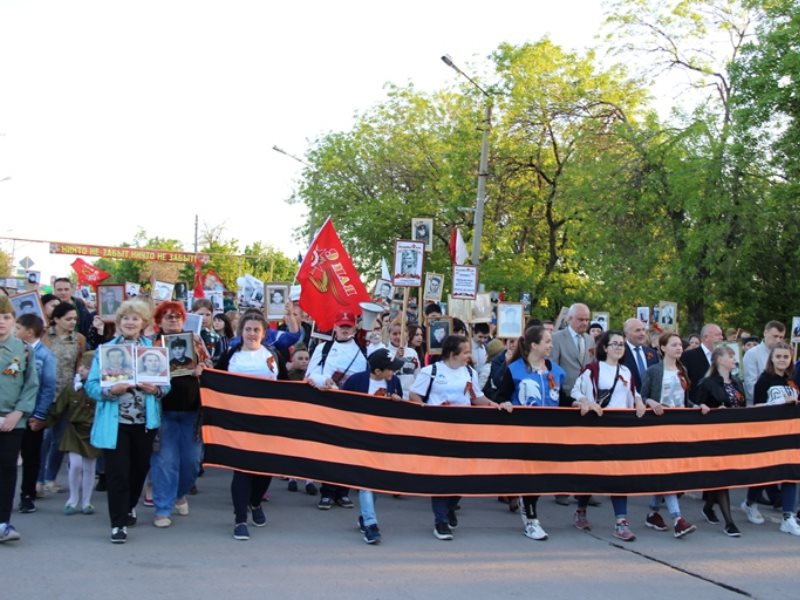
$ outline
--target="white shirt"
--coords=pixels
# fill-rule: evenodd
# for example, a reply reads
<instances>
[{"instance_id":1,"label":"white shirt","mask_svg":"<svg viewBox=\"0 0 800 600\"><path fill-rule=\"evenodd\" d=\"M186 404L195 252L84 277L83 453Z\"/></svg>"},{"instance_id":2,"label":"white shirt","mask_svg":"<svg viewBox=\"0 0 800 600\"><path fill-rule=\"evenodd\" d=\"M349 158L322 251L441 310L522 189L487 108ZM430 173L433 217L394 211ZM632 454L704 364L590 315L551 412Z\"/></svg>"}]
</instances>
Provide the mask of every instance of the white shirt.
<instances>
[{"instance_id":1,"label":"white shirt","mask_svg":"<svg viewBox=\"0 0 800 600\"><path fill-rule=\"evenodd\" d=\"M681 408L684 406L684 391L677 370L670 370L664 369L662 381L662 387L661 391L660 402L663 406Z\"/></svg>"},{"instance_id":2,"label":"white shirt","mask_svg":"<svg viewBox=\"0 0 800 600\"><path fill-rule=\"evenodd\" d=\"M623 365L619 365L619 378L610 401L605 408L632 408L634 404L632 389L632 375L629 369ZM571 392L571 397L577 400L584 397L592 401L597 401L591 379L590 372L587 368L576 381ZM612 366L602 360L599 365L598 389L611 389L614 384L614 380L616 373L616 366Z\"/></svg>"},{"instance_id":3,"label":"white shirt","mask_svg":"<svg viewBox=\"0 0 800 600\"><path fill-rule=\"evenodd\" d=\"M318 344L315 349L307 368L306 375L315 385L322 387L328 379L337 379L332 376L338 372L344 374L338 383L340 388L346 379L354 373L366 371L368 367L366 359L354 339L352 339L346 342L335 341L332 345L328 354L324 365L320 364L322 360L322 353L325 343Z\"/></svg>"},{"instance_id":4,"label":"white shirt","mask_svg":"<svg viewBox=\"0 0 800 600\"><path fill-rule=\"evenodd\" d=\"M388 389L386 380L376 380L370 377L369 382L368 395L375 395L377 391L381 389L386 390Z\"/></svg>"},{"instance_id":5,"label":"white shirt","mask_svg":"<svg viewBox=\"0 0 800 600\"><path fill-rule=\"evenodd\" d=\"M247 350L241 350L237 352L231 357L228 370L235 373L272 380L277 379L278 373L278 361L267 348L262 346L258 349L253 351Z\"/></svg>"},{"instance_id":6,"label":"white shirt","mask_svg":"<svg viewBox=\"0 0 800 600\"><path fill-rule=\"evenodd\" d=\"M408 400L409 396L409 392L420 369L420 364L418 354L411 348L406 346L403 350L401 359L404 361L404 366L399 370L395 372L400 380L403 391L403 398ZM390 344L388 346L381 343L379 344L369 344L367 347L367 356L380 349L387 349L393 359L400 351L400 349Z\"/></svg>"},{"instance_id":7,"label":"white shirt","mask_svg":"<svg viewBox=\"0 0 800 600\"><path fill-rule=\"evenodd\" d=\"M431 373L434 366L436 367L436 374L435 379L430 387L430 395L426 404L433 405L444 405L442 404L469 406L472 402L467 384L471 383L472 389L476 397L484 396L479 386L477 373L473 368L471 377L466 366L453 369L447 366L442 360L434 364L421 369L410 391L424 399L431 381Z\"/></svg>"}]
</instances>

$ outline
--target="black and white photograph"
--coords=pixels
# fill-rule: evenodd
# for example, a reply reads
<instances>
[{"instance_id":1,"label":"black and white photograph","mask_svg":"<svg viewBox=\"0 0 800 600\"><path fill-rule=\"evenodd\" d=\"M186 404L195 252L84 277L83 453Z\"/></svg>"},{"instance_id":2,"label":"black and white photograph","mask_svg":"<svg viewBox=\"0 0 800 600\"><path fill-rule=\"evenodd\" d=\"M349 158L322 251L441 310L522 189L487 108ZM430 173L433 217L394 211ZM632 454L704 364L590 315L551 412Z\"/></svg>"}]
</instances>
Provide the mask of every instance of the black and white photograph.
<instances>
[{"instance_id":1,"label":"black and white photograph","mask_svg":"<svg viewBox=\"0 0 800 600\"><path fill-rule=\"evenodd\" d=\"M191 332L195 334L200 335L202 328L203 317L201 315L192 313L187 313L186 317L184 321L184 332Z\"/></svg>"},{"instance_id":2,"label":"black and white photograph","mask_svg":"<svg viewBox=\"0 0 800 600\"><path fill-rule=\"evenodd\" d=\"M266 306L266 318L270 321L280 321L284 319L286 309L286 305L289 295L290 283L276 283L275 282L265 284L265 290L264 294L267 301Z\"/></svg>"},{"instance_id":3,"label":"black and white photograph","mask_svg":"<svg viewBox=\"0 0 800 600\"><path fill-rule=\"evenodd\" d=\"M134 360L134 349L136 347L132 344L115 344L111 345L103 345L99 348L100 352L99 362L101 387L111 387L120 383L133 386L136 384Z\"/></svg>"},{"instance_id":4,"label":"black and white photograph","mask_svg":"<svg viewBox=\"0 0 800 600\"><path fill-rule=\"evenodd\" d=\"M645 327L649 327L650 321L650 306L641 306L637 307L636 314L636 318L643 322L645 325Z\"/></svg>"},{"instance_id":5,"label":"black and white photograph","mask_svg":"<svg viewBox=\"0 0 800 600\"><path fill-rule=\"evenodd\" d=\"M677 303L668 301L661 301L659 304L659 310L658 323L664 332L678 332L677 315Z\"/></svg>"},{"instance_id":6,"label":"black and white photograph","mask_svg":"<svg viewBox=\"0 0 800 600\"><path fill-rule=\"evenodd\" d=\"M103 284L97 286L97 310L98 314L104 321L109 322L114 321L116 311L125 299L125 284Z\"/></svg>"},{"instance_id":7,"label":"black and white photograph","mask_svg":"<svg viewBox=\"0 0 800 600\"><path fill-rule=\"evenodd\" d=\"M35 314L41 318L44 325L48 325L44 315L44 311L38 291L33 290L8 297L14 308L17 317L26 314Z\"/></svg>"},{"instance_id":8,"label":"black and white photograph","mask_svg":"<svg viewBox=\"0 0 800 600\"><path fill-rule=\"evenodd\" d=\"M131 282L125 282L125 292L126 298L131 298L139 296L141 292L141 288L140 284Z\"/></svg>"},{"instance_id":9,"label":"black and white photograph","mask_svg":"<svg viewBox=\"0 0 800 600\"><path fill-rule=\"evenodd\" d=\"M451 296L456 299L467 299L471 300L475 299L478 289L478 267L470 265L455 265L453 268L453 274Z\"/></svg>"},{"instance_id":10,"label":"black and white photograph","mask_svg":"<svg viewBox=\"0 0 800 600\"><path fill-rule=\"evenodd\" d=\"M194 341L193 334L188 332L183 333L163 336L163 346L168 350L169 366L170 376L175 377L194 374L192 373L197 365L194 350Z\"/></svg>"},{"instance_id":11,"label":"black and white photograph","mask_svg":"<svg viewBox=\"0 0 800 600\"><path fill-rule=\"evenodd\" d=\"M567 327L568 325L567 317L568 313L568 307L562 307L555 321L554 326L554 330L557 331L561 330Z\"/></svg>"},{"instance_id":12,"label":"black and white photograph","mask_svg":"<svg viewBox=\"0 0 800 600\"><path fill-rule=\"evenodd\" d=\"M168 354L169 350L164 347L148 347L140 346L136 348L137 355L136 366L136 379L137 383L150 383L158 385L168 385L170 381L170 371Z\"/></svg>"},{"instance_id":13,"label":"black and white photograph","mask_svg":"<svg viewBox=\"0 0 800 600\"><path fill-rule=\"evenodd\" d=\"M179 302L186 303L187 299L188 289L188 283L180 281L175 283L174 292L174 299Z\"/></svg>"},{"instance_id":14,"label":"black and white photograph","mask_svg":"<svg viewBox=\"0 0 800 600\"><path fill-rule=\"evenodd\" d=\"M425 285L423 291L423 300L428 300L438 302L441 300L444 286L444 275L436 273L428 272L425 277Z\"/></svg>"},{"instance_id":15,"label":"black and white photograph","mask_svg":"<svg viewBox=\"0 0 800 600\"><path fill-rule=\"evenodd\" d=\"M529 292L522 292L520 295L520 302L523 306L524 314L527 315L531 315L532 305L532 294Z\"/></svg>"},{"instance_id":16,"label":"black and white photograph","mask_svg":"<svg viewBox=\"0 0 800 600\"><path fill-rule=\"evenodd\" d=\"M432 251L433 229L433 218L412 218L412 239L415 241L419 241L424 243L424 249L427 253Z\"/></svg>"},{"instance_id":17,"label":"black and white photograph","mask_svg":"<svg viewBox=\"0 0 800 600\"><path fill-rule=\"evenodd\" d=\"M216 290L212 291L205 291L204 294L207 299L211 301L213 308L213 313L224 312L224 292L221 290Z\"/></svg>"},{"instance_id":18,"label":"black and white photograph","mask_svg":"<svg viewBox=\"0 0 800 600\"><path fill-rule=\"evenodd\" d=\"M260 280L251 275L247 274L237 279L239 307L263 307L264 301L264 283Z\"/></svg>"},{"instance_id":19,"label":"black and white photograph","mask_svg":"<svg viewBox=\"0 0 800 600\"><path fill-rule=\"evenodd\" d=\"M422 283L423 266L424 258L424 243L410 240L395 240L394 268L393 283L395 287L421 287Z\"/></svg>"},{"instance_id":20,"label":"black and white photograph","mask_svg":"<svg viewBox=\"0 0 800 600\"><path fill-rule=\"evenodd\" d=\"M387 306L391 304L393 297L394 287L391 281L384 279L380 279L376 282L373 294L373 300L378 303Z\"/></svg>"},{"instance_id":21,"label":"black and white photograph","mask_svg":"<svg viewBox=\"0 0 800 600\"><path fill-rule=\"evenodd\" d=\"M601 327L604 332L609 330L610 314L604 311L597 311L592 313L592 317L591 322L596 323Z\"/></svg>"},{"instance_id":22,"label":"black and white photograph","mask_svg":"<svg viewBox=\"0 0 800 600\"><path fill-rule=\"evenodd\" d=\"M432 355L438 355L442 353L442 347L445 338L451 334L452 330L452 320L449 318L442 318L430 321L427 331L427 343L428 353Z\"/></svg>"},{"instance_id":23,"label":"black and white photograph","mask_svg":"<svg viewBox=\"0 0 800 600\"><path fill-rule=\"evenodd\" d=\"M447 315L450 317L459 319L465 323L469 323L472 317L472 312L473 300L453 298L452 294L448 294L448 301L446 305Z\"/></svg>"},{"instance_id":24,"label":"black and white photograph","mask_svg":"<svg viewBox=\"0 0 800 600\"><path fill-rule=\"evenodd\" d=\"M520 303L498 303L497 308L497 338L517 338L523 335L524 321L524 306Z\"/></svg>"},{"instance_id":25,"label":"black and white photograph","mask_svg":"<svg viewBox=\"0 0 800 600\"><path fill-rule=\"evenodd\" d=\"M790 340L792 344L800 344L800 316L795 316L792 318L791 335Z\"/></svg>"},{"instance_id":26,"label":"black and white photograph","mask_svg":"<svg viewBox=\"0 0 800 600\"><path fill-rule=\"evenodd\" d=\"M477 293L475 299L472 304L472 313L470 323L491 323L493 316L493 306L490 293Z\"/></svg>"},{"instance_id":27,"label":"black and white photograph","mask_svg":"<svg viewBox=\"0 0 800 600\"><path fill-rule=\"evenodd\" d=\"M29 286L34 287L38 286L41 281L41 272L39 271L26 270L25 273L26 281Z\"/></svg>"},{"instance_id":28,"label":"black and white photograph","mask_svg":"<svg viewBox=\"0 0 800 600\"><path fill-rule=\"evenodd\" d=\"M173 295L175 284L173 283L161 281L155 281L152 297L155 303L157 304L161 302L171 300Z\"/></svg>"}]
</instances>

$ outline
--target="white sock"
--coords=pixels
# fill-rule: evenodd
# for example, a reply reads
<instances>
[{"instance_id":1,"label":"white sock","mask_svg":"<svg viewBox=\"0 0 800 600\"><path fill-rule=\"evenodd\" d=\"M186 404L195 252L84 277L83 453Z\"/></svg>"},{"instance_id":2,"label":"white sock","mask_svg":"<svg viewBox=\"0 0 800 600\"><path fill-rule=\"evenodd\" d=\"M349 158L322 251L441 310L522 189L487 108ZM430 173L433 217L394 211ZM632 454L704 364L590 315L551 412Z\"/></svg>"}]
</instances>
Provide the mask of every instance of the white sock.
<instances>
[{"instance_id":1,"label":"white sock","mask_svg":"<svg viewBox=\"0 0 800 600\"><path fill-rule=\"evenodd\" d=\"M92 494L94 489L95 477L96 458L91 458L83 457L82 495L82 506L84 507L91 504Z\"/></svg>"},{"instance_id":2,"label":"white sock","mask_svg":"<svg viewBox=\"0 0 800 600\"><path fill-rule=\"evenodd\" d=\"M66 503L73 506L77 506L81 487L81 479L83 470L82 457L78 454L70 451L69 456L68 485L69 483L69 497Z\"/></svg>"}]
</instances>

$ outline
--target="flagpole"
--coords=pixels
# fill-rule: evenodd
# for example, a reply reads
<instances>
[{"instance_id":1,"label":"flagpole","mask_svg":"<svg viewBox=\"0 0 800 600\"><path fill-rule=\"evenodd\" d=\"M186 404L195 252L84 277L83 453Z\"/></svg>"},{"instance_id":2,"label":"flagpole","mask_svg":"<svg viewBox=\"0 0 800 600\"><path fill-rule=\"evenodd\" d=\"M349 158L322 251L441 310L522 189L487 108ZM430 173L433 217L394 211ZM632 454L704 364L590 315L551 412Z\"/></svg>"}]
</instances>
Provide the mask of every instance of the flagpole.
<instances>
[{"instance_id":1,"label":"flagpole","mask_svg":"<svg viewBox=\"0 0 800 600\"><path fill-rule=\"evenodd\" d=\"M406 318L408 305L409 301L410 289L409 287L404 287L403 298L403 303L401 317L401 321L400 344L401 350L404 354L404 346L403 341L405 337L406 333Z\"/></svg>"}]
</instances>

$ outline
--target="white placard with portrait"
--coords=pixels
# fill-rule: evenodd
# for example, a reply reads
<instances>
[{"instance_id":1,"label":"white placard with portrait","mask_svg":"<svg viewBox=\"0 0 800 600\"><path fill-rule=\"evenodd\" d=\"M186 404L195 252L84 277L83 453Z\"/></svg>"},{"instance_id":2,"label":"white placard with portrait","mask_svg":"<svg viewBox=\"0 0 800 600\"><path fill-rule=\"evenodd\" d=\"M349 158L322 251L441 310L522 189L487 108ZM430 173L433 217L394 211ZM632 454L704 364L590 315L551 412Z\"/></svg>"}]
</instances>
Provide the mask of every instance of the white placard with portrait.
<instances>
[{"instance_id":1,"label":"white placard with portrait","mask_svg":"<svg viewBox=\"0 0 800 600\"><path fill-rule=\"evenodd\" d=\"M451 296L456 299L467 299L472 300L476 298L478 287L478 267L470 265L457 265L453 267L453 275Z\"/></svg>"},{"instance_id":2,"label":"white placard with portrait","mask_svg":"<svg viewBox=\"0 0 800 600\"><path fill-rule=\"evenodd\" d=\"M410 240L395 240L394 266L393 285L400 287L421 287L422 283L423 266L424 258L424 243Z\"/></svg>"}]
</instances>

